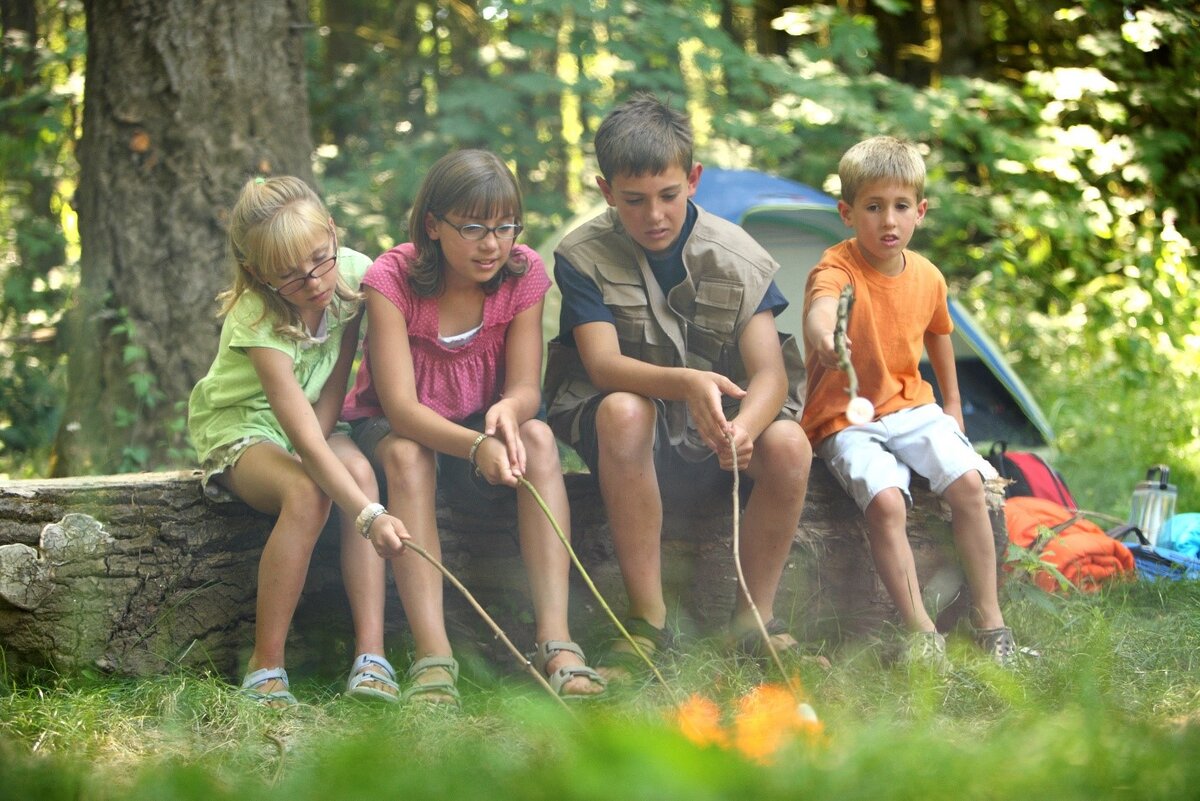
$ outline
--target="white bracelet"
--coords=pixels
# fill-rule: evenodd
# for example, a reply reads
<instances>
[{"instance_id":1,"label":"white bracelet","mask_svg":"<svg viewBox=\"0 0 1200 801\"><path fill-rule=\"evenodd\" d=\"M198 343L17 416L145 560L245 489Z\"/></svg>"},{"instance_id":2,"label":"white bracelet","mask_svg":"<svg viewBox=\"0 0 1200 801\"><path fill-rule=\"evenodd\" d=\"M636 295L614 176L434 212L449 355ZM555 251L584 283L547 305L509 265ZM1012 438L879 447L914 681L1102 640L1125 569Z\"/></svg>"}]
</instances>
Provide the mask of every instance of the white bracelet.
<instances>
[{"instance_id":1,"label":"white bracelet","mask_svg":"<svg viewBox=\"0 0 1200 801\"><path fill-rule=\"evenodd\" d=\"M370 539L370 529L376 518L386 513L386 508L380 503L374 502L367 504L359 514L356 520L356 526L357 530L362 537L366 539Z\"/></svg>"}]
</instances>

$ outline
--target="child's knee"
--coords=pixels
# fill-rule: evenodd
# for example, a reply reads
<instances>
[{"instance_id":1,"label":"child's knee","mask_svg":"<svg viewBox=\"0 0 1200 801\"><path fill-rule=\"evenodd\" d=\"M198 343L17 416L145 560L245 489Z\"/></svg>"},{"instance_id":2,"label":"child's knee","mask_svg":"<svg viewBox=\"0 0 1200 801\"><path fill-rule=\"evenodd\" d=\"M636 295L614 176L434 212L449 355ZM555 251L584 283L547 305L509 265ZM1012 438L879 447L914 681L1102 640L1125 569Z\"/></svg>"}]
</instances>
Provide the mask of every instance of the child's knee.
<instances>
[{"instance_id":1,"label":"child's knee","mask_svg":"<svg viewBox=\"0 0 1200 801\"><path fill-rule=\"evenodd\" d=\"M597 438L601 449L638 447L647 450L653 442L657 412L652 400L632 393L618 392L605 396L597 410L595 421Z\"/></svg>"},{"instance_id":2,"label":"child's knee","mask_svg":"<svg viewBox=\"0 0 1200 801\"><path fill-rule=\"evenodd\" d=\"M532 419L520 425L520 432L521 440L525 446L526 452L529 456L542 459L552 456L557 460L557 443L553 432L545 422L537 419Z\"/></svg>"},{"instance_id":3,"label":"child's knee","mask_svg":"<svg viewBox=\"0 0 1200 801\"><path fill-rule=\"evenodd\" d=\"M868 519L890 523L905 522L907 517L907 502L904 494L898 487L888 487L875 494L865 511Z\"/></svg>"},{"instance_id":4,"label":"child's knee","mask_svg":"<svg viewBox=\"0 0 1200 801\"><path fill-rule=\"evenodd\" d=\"M950 484L943 493L952 510L963 508L977 508L986 505L986 496L982 476L976 470L969 470Z\"/></svg>"},{"instance_id":5,"label":"child's knee","mask_svg":"<svg viewBox=\"0 0 1200 801\"><path fill-rule=\"evenodd\" d=\"M435 466L434 455L432 451L416 442L395 437L388 437L376 447L376 456L383 468L389 484L405 485L420 477L432 472Z\"/></svg>"},{"instance_id":6,"label":"child's knee","mask_svg":"<svg viewBox=\"0 0 1200 801\"><path fill-rule=\"evenodd\" d=\"M797 423L780 421L769 426L755 443L755 457L762 460L766 468L764 478L774 475L782 477L787 481L794 481L806 482L813 456L811 445L802 428Z\"/></svg>"},{"instance_id":7,"label":"child's knee","mask_svg":"<svg viewBox=\"0 0 1200 801\"><path fill-rule=\"evenodd\" d=\"M332 501L316 483L305 475L289 481L283 495L281 507L281 516L286 516L293 520L309 521L313 523L316 531L320 531L328 517L332 508Z\"/></svg>"},{"instance_id":8,"label":"child's knee","mask_svg":"<svg viewBox=\"0 0 1200 801\"><path fill-rule=\"evenodd\" d=\"M366 457L359 453L342 459L344 465L358 487L369 494L378 490L374 468Z\"/></svg>"}]
</instances>

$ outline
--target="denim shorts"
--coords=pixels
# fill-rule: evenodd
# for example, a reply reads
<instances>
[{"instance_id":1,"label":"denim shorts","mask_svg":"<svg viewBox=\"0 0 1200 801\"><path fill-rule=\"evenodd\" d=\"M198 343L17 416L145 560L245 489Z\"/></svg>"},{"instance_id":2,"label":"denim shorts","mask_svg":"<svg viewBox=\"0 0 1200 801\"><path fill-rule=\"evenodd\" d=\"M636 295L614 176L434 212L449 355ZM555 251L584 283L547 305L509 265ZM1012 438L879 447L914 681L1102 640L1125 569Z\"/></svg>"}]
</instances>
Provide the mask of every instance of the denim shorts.
<instances>
[{"instance_id":1,"label":"denim shorts","mask_svg":"<svg viewBox=\"0 0 1200 801\"><path fill-rule=\"evenodd\" d=\"M909 489L912 471L928 478L932 491L940 495L961 476L972 470L978 471L984 479L997 477L996 471L972 446L955 421L936 404L927 404L888 414L868 424L851 426L828 437L819 444L816 452L860 509L865 510L877 493L891 487L899 488L911 504Z\"/></svg>"}]
</instances>

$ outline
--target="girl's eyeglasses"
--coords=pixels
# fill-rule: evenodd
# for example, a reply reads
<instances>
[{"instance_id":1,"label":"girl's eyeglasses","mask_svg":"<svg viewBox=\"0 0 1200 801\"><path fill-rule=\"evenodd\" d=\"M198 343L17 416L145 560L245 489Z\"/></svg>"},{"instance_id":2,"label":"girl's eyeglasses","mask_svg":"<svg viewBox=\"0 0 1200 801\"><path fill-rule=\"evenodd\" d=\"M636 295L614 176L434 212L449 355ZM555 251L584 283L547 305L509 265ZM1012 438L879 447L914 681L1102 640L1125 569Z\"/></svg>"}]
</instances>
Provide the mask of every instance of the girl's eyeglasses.
<instances>
[{"instance_id":1,"label":"girl's eyeglasses","mask_svg":"<svg viewBox=\"0 0 1200 801\"><path fill-rule=\"evenodd\" d=\"M328 273L336 266L338 250L336 232L333 236L333 255L315 264L313 268L302 276L288 281L278 287L268 285L273 291L282 296L289 296L300 291L308 281L318 279Z\"/></svg>"},{"instance_id":2,"label":"girl's eyeglasses","mask_svg":"<svg viewBox=\"0 0 1200 801\"><path fill-rule=\"evenodd\" d=\"M499 240L513 240L523 231L523 225L518 223L510 223L492 227L476 223L470 223L459 225L452 222L441 215L433 215L439 220L456 229L462 238L468 241L481 241L490 233L494 234Z\"/></svg>"}]
</instances>

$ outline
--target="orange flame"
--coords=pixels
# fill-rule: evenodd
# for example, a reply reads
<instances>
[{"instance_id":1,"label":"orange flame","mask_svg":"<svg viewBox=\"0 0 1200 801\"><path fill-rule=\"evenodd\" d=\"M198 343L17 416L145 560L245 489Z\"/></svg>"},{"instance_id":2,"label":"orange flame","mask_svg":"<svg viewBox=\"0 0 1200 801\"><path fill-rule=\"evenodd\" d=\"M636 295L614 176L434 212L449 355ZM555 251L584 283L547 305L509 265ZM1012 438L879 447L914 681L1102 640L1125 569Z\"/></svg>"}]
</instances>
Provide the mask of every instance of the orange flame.
<instances>
[{"instance_id":1,"label":"orange flame","mask_svg":"<svg viewBox=\"0 0 1200 801\"><path fill-rule=\"evenodd\" d=\"M818 743L825 730L812 709L793 688L778 684L761 684L740 698L732 722L732 733L723 725L721 710L717 704L704 696L695 693L677 709L676 723L685 737L696 745L736 749L744 756L761 764L769 764L780 749L798 737L803 737L811 744Z\"/></svg>"}]
</instances>

